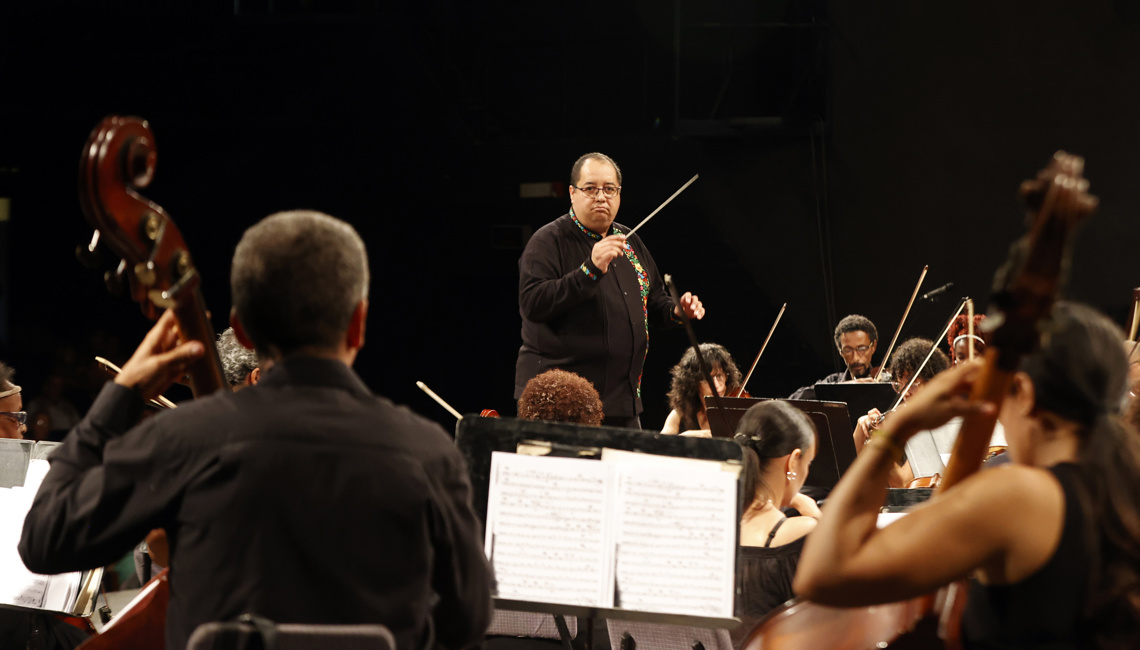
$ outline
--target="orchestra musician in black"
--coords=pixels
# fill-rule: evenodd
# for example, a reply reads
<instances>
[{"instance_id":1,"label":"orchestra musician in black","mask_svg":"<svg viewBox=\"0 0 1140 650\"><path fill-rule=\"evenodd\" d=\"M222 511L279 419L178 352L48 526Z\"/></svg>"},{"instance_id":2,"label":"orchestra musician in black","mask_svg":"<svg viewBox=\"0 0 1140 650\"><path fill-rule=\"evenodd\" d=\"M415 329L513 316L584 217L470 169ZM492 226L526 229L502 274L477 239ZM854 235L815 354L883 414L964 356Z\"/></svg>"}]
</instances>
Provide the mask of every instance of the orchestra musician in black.
<instances>
[{"instance_id":1,"label":"orchestra musician in black","mask_svg":"<svg viewBox=\"0 0 1140 650\"><path fill-rule=\"evenodd\" d=\"M257 384L237 392L221 391L136 423L147 399L159 395L205 350L201 341L178 342L173 314L167 311L51 459L51 468L26 519L18 551L34 572L55 573L101 566L117 560L152 529L167 530L172 569L165 647L182 649L196 626L253 612L274 621L335 624L380 623L390 628L401 650L467 647L480 639L491 618L490 571L483 553L481 526L471 506L471 488L463 458L440 426L373 394L351 367L365 340L369 278L367 254L361 238L350 225L318 212L297 211L272 215L247 230L235 251L231 275L233 305L231 320L237 340L255 349L262 364L274 362Z\"/></svg>"},{"instance_id":2,"label":"orchestra musician in black","mask_svg":"<svg viewBox=\"0 0 1140 650\"><path fill-rule=\"evenodd\" d=\"M873 356L877 348L878 334L875 325L866 317L853 313L843 318L834 330L833 341L846 366L843 371L831 374L814 383L828 384L859 380L871 381L878 368L873 366ZM799 389L789 397L795 400L815 400L816 396L813 384Z\"/></svg>"}]
</instances>

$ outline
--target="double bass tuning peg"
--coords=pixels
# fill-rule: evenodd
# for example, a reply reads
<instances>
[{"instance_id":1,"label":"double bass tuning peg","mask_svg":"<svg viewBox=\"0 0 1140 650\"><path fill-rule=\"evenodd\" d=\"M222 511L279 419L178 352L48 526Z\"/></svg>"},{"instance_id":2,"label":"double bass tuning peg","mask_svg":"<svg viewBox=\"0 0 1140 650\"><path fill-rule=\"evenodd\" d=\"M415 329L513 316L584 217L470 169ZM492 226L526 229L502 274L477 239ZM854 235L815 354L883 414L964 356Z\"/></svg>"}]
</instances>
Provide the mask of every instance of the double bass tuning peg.
<instances>
[{"instance_id":1,"label":"double bass tuning peg","mask_svg":"<svg viewBox=\"0 0 1140 650\"><path fill-rule=\"evenodd\" d=\"M120 297L124 295L124 275L127 268L127 261L122 259L117 267L114 271L107 270L104 274L104 282L109 292L113 295Z\"/></svg>"},{"instance_id":2,"label":"double bass tuning peg","mask_svg":"<svg viewBox=\"0 0 1140 650\"><path fill-rule=\"evenodd\" d=\"M95 230L90 243L86 245L77 245L75 252L77 260L85 267L93 270L101 266L101 251L99 244L100 234L98 230Z\"/></svg>"}]
</instances>

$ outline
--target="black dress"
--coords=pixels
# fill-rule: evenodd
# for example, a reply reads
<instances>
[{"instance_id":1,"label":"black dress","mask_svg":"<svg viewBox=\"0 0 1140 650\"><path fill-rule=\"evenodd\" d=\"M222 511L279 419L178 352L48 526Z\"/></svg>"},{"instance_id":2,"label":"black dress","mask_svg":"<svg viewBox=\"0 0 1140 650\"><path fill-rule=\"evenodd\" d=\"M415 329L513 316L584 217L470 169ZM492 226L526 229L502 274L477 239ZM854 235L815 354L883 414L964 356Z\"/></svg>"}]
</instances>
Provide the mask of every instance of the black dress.
<instances>
[{"instance_id":1,"label":"black dress","mask_svg":"<svg viewBox=\"0 0 1140 650\"><path fill-rule=\"evenodd\" d=\"M963 622L963 639L967 649L999 649L1010 648L1044 650L1063 650L1094 647L1091 631L1081 621L1086 600L1091 564L1088 532L1095 530L1083 508L1077 491L1080 479L1077 466L1073 464L1059 464L1049 469L1063 486L1065 509L1061 539L1054 554L1042 568L1027 578L1015 584L985 586L972 579Z\"/></svg>"},{"instance_id":2,"label":"black dress","mask_svg":"<svg viewBox=\"0 0 1140 650\"><path fill-rule=\"evenodd\" d=\"M738 568L742 579L742 624L731 633L734 648L740 648L749 633L758 621L775 608L794 597L792 583L806 538L806 535L788 544L775 547L741 546L741 562ZM785 518L775 525L767 538L769 545L780 526L785 522Z\"/></svg>"}]
</instances>

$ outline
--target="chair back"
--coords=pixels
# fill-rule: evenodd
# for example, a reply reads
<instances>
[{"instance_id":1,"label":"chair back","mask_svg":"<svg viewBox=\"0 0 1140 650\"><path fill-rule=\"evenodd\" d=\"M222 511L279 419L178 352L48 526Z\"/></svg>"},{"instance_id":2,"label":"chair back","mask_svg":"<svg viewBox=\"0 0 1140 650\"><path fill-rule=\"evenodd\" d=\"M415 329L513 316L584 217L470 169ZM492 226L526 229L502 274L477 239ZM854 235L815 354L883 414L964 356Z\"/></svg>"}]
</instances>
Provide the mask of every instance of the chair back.
<instances>
[{"instance_id":1,"label":"chair back","mask_svg":"<svg viewBox=\"0 0 1140 650\"><path fill-rule=\"evenodd\" d=\"M187 645L187 650L322 650L333 648L340 650L396 650L396 644L393 636L386 626L375 624L343 625L301 624L273 624L261 618L257 623L246 621L204 623L196 628Z\"/></svg>"}]
</instances>

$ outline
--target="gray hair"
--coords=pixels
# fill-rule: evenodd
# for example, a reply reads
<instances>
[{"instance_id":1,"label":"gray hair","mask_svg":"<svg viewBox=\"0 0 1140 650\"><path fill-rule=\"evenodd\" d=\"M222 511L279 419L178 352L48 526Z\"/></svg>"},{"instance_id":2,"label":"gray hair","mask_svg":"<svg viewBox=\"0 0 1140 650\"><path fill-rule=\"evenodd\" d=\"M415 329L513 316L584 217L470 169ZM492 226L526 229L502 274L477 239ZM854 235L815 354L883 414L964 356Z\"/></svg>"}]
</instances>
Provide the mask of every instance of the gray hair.
<instances>
[{"instance_id":1,"label":"gray hair","mask_svg":"<svg viewBox=\"0 0 1140 650\"><path fill-rule=\"evenodd\" d=\"M223 370L226 379L231 386L235 386L243 384L246 378L252 371L260 366L256 353L243 345L238 341L232 327L222 332L219 336L217 342L217 347Z\"/></svg>"},{"instance_id":2,"label":"gray hair","mask_svg":"<svg viewBox=\"0 0 1140 650\"><path fill-rule=\"evenodd\" d=\"M369 268L365 246L359 235L349 224L319 212L298 210L270 215L246 231L235 249L231 273L232 300L239 321L262 359L283 356L303 346L335 348L342 340L356 306L368 296Z\"/></svg>"}]
</instances>

